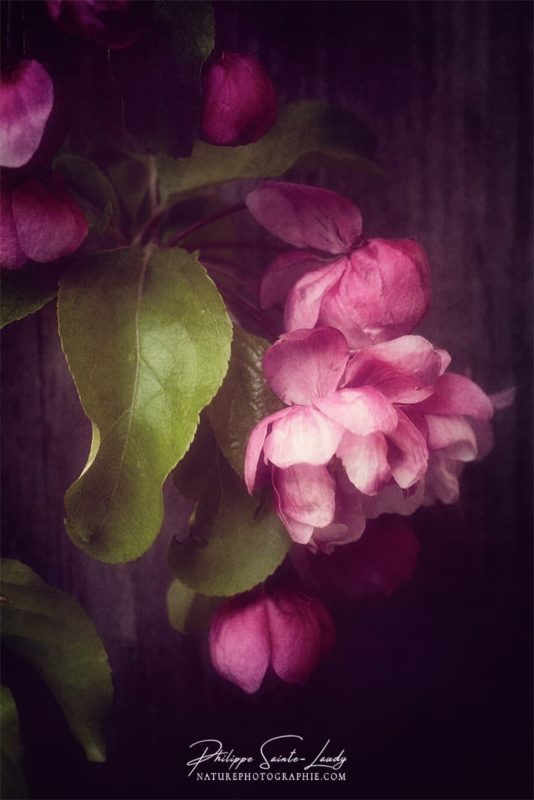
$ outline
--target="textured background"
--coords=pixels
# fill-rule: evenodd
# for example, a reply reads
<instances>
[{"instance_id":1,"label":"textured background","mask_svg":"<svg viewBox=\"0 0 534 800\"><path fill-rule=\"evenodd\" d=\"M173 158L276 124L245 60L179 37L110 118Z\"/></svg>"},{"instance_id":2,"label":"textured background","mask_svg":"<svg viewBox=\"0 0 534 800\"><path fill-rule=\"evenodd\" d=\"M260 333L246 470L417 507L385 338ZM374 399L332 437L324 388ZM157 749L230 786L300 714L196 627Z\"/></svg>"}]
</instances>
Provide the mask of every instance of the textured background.
<instances>
[{"instance_id":1,"label":"textured background","mask_svg":"<svg viewBox=\"0 0 534 800\"><path fill-rule=\"evenodd\" d=\"M355 111L377 132L377 156L386 177L354 176L338 168L294 174L347 194L361 206L369 235L416 236L429 252L433 273L433 307L421 331L453 354L455 368L471 367L475 379L491 392L515 384L518 390L515 406L496 415L496 448L484 463L466 469L461 503L417 514L416 524L422 548L414 581L391 600L334 608L340 638L333 658L300 690L271 685L250 699L214 676L207 664L204 641L179 637L166 622L165 593L170 579L165 557L168 540L182 523L184 510L169 489L167 523L157 543L142 559L128 566L109 567L90 560L73 546L63 530L62 497L84 462L90 434L57 342L54 306L5 330L2 339L3 369L2 415L3 553L25 561L53 584L75 594L93 618L110 654L117 689L106 765L88 765L69 734L53 700L20 665L8 662L4 668L16 691L33 795L42 798L236 797L235 784L204 788L184 778L188 744L201 736L220 737L229 746L248 752L268 737L290 732L303 734L312 747L328 738L348 751L348 783L292 785L291 796L342 798L530 797L531 643L530 583L531 563L530 381L531 155L531 5L523 2L225 2L216 4L220 46L260 53L284 100L321 97ZM286 788L244 784L240 796L288 797Z\"/></svg>"}]
</instances>

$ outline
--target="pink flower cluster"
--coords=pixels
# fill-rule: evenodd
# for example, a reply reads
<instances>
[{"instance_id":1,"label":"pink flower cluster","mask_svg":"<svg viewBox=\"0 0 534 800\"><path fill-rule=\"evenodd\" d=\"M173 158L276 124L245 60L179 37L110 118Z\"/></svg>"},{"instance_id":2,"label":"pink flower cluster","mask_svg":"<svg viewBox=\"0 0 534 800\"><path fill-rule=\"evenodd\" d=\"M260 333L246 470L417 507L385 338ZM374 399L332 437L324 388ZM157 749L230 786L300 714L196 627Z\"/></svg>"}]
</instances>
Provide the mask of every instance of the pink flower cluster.
<instances>
[{"instance_id":1,"label":"pink flower cluster","mask_svg":"<svg viewBox=\"0 0 534 800\"><path fill-rule=\"evenodd\" d=\"M246 200L253 216L272 233L301 249L279 255L264 277L261 294L265 303L286 297L285 322L288 331L268 350L263 361L264 377L287 407L261 421L250 434L245 461L245 481L250 492L266 482L272 485L275 507L293 540L316 549L328 550L361 537L367 520L384 512L412 513L426 499L455 499L459 464L475 459L478 451L477 422L490 420L494 410L490 399L476 384L462 375L446 372L451 358L424 338L410 333L427 309L429 300L428 262L423 250L411 240L364 240L360 212L353 204L329 191L269 181L251 193Z\"/></svg>"}]
</instances>

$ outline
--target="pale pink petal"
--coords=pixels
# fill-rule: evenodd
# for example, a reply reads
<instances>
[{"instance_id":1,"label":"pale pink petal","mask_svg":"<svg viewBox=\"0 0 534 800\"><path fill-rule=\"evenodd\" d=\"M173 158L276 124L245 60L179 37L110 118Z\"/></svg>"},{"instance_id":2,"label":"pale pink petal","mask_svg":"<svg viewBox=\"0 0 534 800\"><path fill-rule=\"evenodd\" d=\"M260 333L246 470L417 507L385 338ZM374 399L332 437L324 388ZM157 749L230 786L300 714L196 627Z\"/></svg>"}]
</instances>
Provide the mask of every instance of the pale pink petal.
<instances>
[{"instance_id":1,"label":"pale pink petal","mask_svg":"<svg viewBox=\"0 0 534 800\"><path fill-rule=\"evenodd\" d=\"M374 496L362 496L362 509L367 519L374 519L384 514L397 514L403 516L410 516L422 505L424 498L424 480L420 480L419 482L411 487L409 491L403 490L396 484L392 484L387 486Z\"/></svg>"},{"instance_id":2,"label":"pale pink petal","mask_svg":"<svg viewBox=\"0 0 534 800\"><path fill-rule=\"evenodd\" d=\"M279 182L266 181L248 195L246 200L247 207L258 223L274 235L286 242L300 248L311 248L335 255L346 253L361 239L362 227L361 211L350 201L331 191L303 185Z\"/></svg>"},{"instance_id":3,"label":"pale pink petal","mask_svg":"<svg viewBox=\"0 0 534 800\"><path fill-rule=\"evenodd\" d=\"M54 91L52 82L46 70L39 62L32 60L23 60L14 66L2 71L0 78L0 166L16 168L26 164L36 152L41 141L47 121L52 110L54 99Z\"/></svg>"},{"instance_id":4,"label":"pale pink petal","mask_svg":"<svg viewBox=\"0 0 534 800\"><path fill-rule=\"evenodd\" d=\"M477 460L482 460L492 451L495 443L493 429L491 423L488 421L471 418L468 421L472 428L476 438L477 454Z\"/></svg>"},{"instance_id":5,"label":"pale pink petal","mask_svg":"<svg viewBox=\"0 0 534 800\"><path fill-rule=\"evenodd\" d=\"M414 335L406 335L392 341L379 344L361 350L354 355L348 365L345 381L345 386L373 386L394 403L417 403L430 395L439 377L442 366L442 357L432 344L422 337Z\"/></svg>"},{"instance_id":6,"label":"pale pink petal","mask_svg":"<svg viewBox=\"0 0 534 800\"><path fill-rule=\"evenodd\" d=\"M446 373L439 378L435 385L433 395L421 402L420 409L427 413L443 415L464 415L483 420L491 419L494 409L490 399L477 384L466 377L455 373Z\"/></svg>"},{"instance_id":7,"label":"pale pink petal","mask_svg":"<svg viewBox=\"0 0 534 800\"><path fill-rule=\"evenodd\" d=\"M275 672L282 680L291 683L301 683L305 681L321 659L332 646L335 636L334 624L329 614L319 601L308 597L298 592L286 590L267 600L267 609L272 646L272 665Z\"/></svg>"},{"instance_id":8,"label":"pale pink petal","mask_svg":"<svg viewBox=\"0 0 534 800\"><path fill-rule=\"evenodd\" d=\"M224 603L216 612L210 627L209 642L211 661L216 671L224 678L236 684L244 691L250 694L258 690L269 665L271 654L270 637L265 600L260 596L248 594L234 597Z\"/></svg>"},{"instance_id":9,"label":"pale pink petal","mask_svg":"<svg viewBox=\"0 0 534 800\"><path fill-rule=\"evenodd\" d=\"M430 455L427 472L425 476L424 484L425 488L423 505L427 506L432 505L438 500L446 504L451 504L458 501L460 495L459 478L464 467L463 462L452 458L444 451L436 451Z\"/></svg>"},{"instance_id":10,"label":"pale pink petal","mask_svg":"<svg viewBox=\"0 0 534 800\"><path fill-rule=\"evenodd\" d=\"M358 490L367 495L375 495L391 481L391 471L387 459L388 448L384 435L380 433L371 434L366 436L360 436L349 433L343 437L336 454L342 462L348 477L351 482Z\"/></svg>"},{"instance_id":11,"label":"pale pink petal","mask_svg":"<svg viewBox=\"0 0 534 800\"><path fill-rule=\"evenodd\" d=\"M393 431L397 425L397 412L390 402L376 389L367 386L360 389L341 389L332 394L315 400L314 405L328 417L334 420L353 433L363 436L379 431L386 432Z\"/></svg>"},{"instance_id":12,"label":"pale pink petal","mask_svg":"<svg viewBox=\"0 0 534 800\"><path fill-rule=\"evenodd\" d=\"M449 457L457 460L466 461L475 460L477 453L477 444L475 434L469 422L461 416L441 416L426 414L425 417L429 430L428 446L431 451L438 450L446 450Z\"/></svg>"},{"instance_id":13,"label":"pale pink petal","mask_svg":"<svg viewBox=\"0 0 534 800\"><path fill-rule=\"evenodd\" d=\"M498 392L489 395L489 399L491 400L494 410L504 410L514 404L516 393L516 386L511 386Z\"/></svg>"},{"instance_id":14,"label":"pale pink petal","mask_svg":"<svg viewBox=\"0 0 534 800\"><path fill-rule=\"evenodd\" d=\"M251 432L248 439L244 463L244 473L245 483L250 494L266 480L265 462L264 459L260 459L266 437L270 427L273 422L282 417L290 410L282 409L281 411L267 417L260 421Z\"/></svg>"},{"instance_id":15,"label":"pale pink petal","mask_svg":"<svg viewBox=\"0 0 534 800\"><path fill-rule=\"evenodd\" d=\"M302 277L309 272L325 266L325 259L307 251L293 250L281 254L271 263L262 279L260 287L260 307L264 309L276 303L281 303L285 298L291 287Z\"/></svg>"},{"instance_id":16,"label":"pale pink petal","mask_svg":"<svg viewBox=\"0 0 534 800\"><path fill-rule=\"evenodd\" d=\"M426 470L428 458L428 448L424 437L416 426L404 413L398 410L398 426L393 433L388 434L388 459L393 477L397 484L403 489L407 489L417 483L423 476Z\"/></svg>"},{"instance_id":17,"label":"pale pink petal","mask_svg":"<svg viewBox=\"0 0 534 800\"><path fill-rule=\"evenodd\" d=\"M9 190L2 188L0 195L0 267L7 269L15 269L20 267L27 261L27 257L20 248L16 227L12 212L12 196Z\"/></svg>"},{"instance_id":18,"label":"pale pink petal","mask_svg":"<svg viewBox=\"0 0 534 800\"><path fill-rule=\"evenodd\" d=\"M307 328L313 328L318 322L323 295L342 277L348 262L347 258L342 257L321 268L315 270L304 275L289 291L284 311L284 322L286 330L290 331Z\"/></svg>"},{"instance_id":19,"label":"pale pink petal","mask_svg":"<svg viewBox=\"0 0 534 800\"><path fill-rule=\"evenodd\" d=\"M266 352L263 361L264 374L271 388L285 403L308 404L317 398L327 395L335 390L344 372L349 356L347 344L342 334L331 328L301 330L281 336Z\"/></svg>"},{"instance_id":20,"label":"pale pink petal","mask_svg":"<svg viewBox=\"0 0 534 800\"><path fill-rule=\"evenodd\" d=\"M366 522L362 509L363 495L355 489L346 476L342 468L336 471L336 500L334 521L329 525L322 528L315 528L308 546L310 550L331 553L339 546L357 540L362 534L365 528Z\"/></svg>"},{"instance_id":21,"label":"pale pink petal","mask_svg":"<svg viewBox=\"0 0 534 800\"><path fill-rule=\"evenodd\" d=\"M319 465L327 464L334 454L340 442L344 432L343 426L327 418L319 411L311 407L304 407L296 406L286 410L286 414L279 419L273 424L272 429L265 440L264 451L266 458L273 464L281 468L303 463Z\"/></svg>"},{"instance_id":22,"label":"pale pink petal","mask_svg":"<svg viewBox=\"0 0 534 800\"><path fill-rule=\"evenodd\" d=\"M48 175L42 179L28 178L14 190L12 207L20 245L25 254L31 259L38 262L49 262L72 253L78 248L87 235L88 229L86 218L60 179L52 175Z\"/></svg>"},{"instance_id":23,"label":"pale pink petal","mask_svg":"<svg viewBox=\"0 0 534 800\"><path fill-rule=\"evenodd\" d=\"M300 464L284 469L274 469L273 474L273 481L276 485L280 500L281 508L285 516L293 519L301 523L315 527L323 527L331 523L334 517L335 509L335 485L334 480L325 466L314 466L307 464Z\"/></svg>"}]
</instances>

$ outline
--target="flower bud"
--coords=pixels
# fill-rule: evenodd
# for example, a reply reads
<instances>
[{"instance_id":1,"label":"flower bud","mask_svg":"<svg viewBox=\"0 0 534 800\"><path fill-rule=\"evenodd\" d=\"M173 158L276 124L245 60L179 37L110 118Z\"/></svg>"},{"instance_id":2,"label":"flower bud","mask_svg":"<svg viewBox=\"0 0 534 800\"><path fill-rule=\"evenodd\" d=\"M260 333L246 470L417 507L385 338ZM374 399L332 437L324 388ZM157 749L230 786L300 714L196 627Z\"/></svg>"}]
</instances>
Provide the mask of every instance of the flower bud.
<instances>
[{"instance_id":1,"label":"flower bud","mask_svg":"<svg viewBox=\"0 0 534 800\"><path fill-rule=\"evenodd\" d=\"M124 49L137 41L141 34L143 27L143 12L146 4L136 0L46 0L48 11L51 18L57 26L72 35L79 35L98 46L116 50Z\"/></svg>"},{"instance_id":2,"label":"flower bud","mask_svg":"<svg viewBox=\"0 0 534 800\"><path fill-rule=\"evenodd\" d=\"M37 151L42 138L46 124L52 110L54 99L54 91L52 81L44 67L36 60L22 60L15 65L2 71L0 78L0 166L15 168L25 165Z\"/></svg>"},{"instance_id":3,"label":"flower bud","mask_svg":"<svg viewBox=\"0 0 534 800\"><path fill-rule=\"evenodd\" d=\"M258 691L269 666L282 681L294 684L304 683L320 660L331 651L335 638L334 625L329 613L320 602L292 588L283 588L271 592L257 590L233 597L222 605L214 616L210 630L210 656L215 670L224 678L236 684L248 694Z\"/></svg>"},{"instance_id":4,"label":"flower bud","mask_svg":"<svg viewBox=\"0 0 534 800\"><path fill-rule=\"evenodd\" d=\"M200 138L207 142L218 145L242 145L257 141L273 126L277 118L277 99L274 86L258 58L252 55L245 55L237 53L223 52L218 60L209 62L204 71L202 83L203 87L203 105L200 134Z\"/></svg>"}]
</instances>

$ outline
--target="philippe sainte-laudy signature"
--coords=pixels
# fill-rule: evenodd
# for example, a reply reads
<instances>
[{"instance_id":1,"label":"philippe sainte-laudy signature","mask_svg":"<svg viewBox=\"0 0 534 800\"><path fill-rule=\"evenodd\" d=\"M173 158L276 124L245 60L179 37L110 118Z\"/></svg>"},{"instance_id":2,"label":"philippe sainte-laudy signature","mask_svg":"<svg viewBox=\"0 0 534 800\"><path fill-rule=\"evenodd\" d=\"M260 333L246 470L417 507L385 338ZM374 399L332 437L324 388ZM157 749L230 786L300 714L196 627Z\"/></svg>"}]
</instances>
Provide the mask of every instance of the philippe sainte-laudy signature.
<instances>
[{"instance_id":1,"label":"philippe sainte-laudy signature","mask_svg":"<svg viewBox=\"0 0 534 800\"><path fill-rule=\"evenodd\" d=\"M237 771L249 768L258 768L262 770L270 770L291 765L305 772L311 769L340 770L348 760L344 748L337 752L337 748L333 747L329 738L311 757L303 755L299 752L299 744L304 741L302 736L295 734L285 734L268 739L261 744L256 755L245 756L237 754L233 749L225 749L222 741L210 738L199 740L189 745L195 755L186 764L190 768L189 777L203 764L218 765L227 770Z\"/></svg>"}]
</instances>

